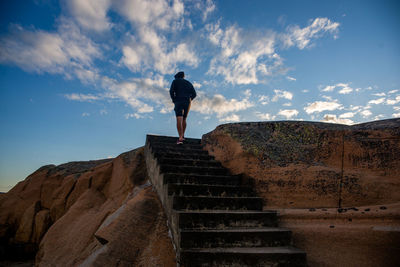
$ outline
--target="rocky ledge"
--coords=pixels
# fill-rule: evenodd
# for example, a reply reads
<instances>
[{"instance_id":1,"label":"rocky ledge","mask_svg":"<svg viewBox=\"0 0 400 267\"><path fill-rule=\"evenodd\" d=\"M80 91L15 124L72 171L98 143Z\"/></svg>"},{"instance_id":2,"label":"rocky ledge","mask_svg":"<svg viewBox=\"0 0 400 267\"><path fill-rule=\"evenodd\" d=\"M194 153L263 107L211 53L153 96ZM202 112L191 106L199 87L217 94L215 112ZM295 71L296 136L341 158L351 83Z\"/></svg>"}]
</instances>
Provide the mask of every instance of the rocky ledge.
<instances>
[{"instance_id":1,"label":"rocky ledge","mask_svg":"<svg viewBox=\"0 0 400 267\"><path fill-rule=\"evenodd\" d=\"M248 177L255 185L257 190L266 200L268 207L288 208L329 207L336 207L392 203L400 201L400 129L400 119L392 119L350 126L324 123L289 121L273 122L237 123L221 125L211 132L204 135L202 141L209 152L219 160L235 174L242 174Z\"/></svg>"},{"instance_id":2,"label":"rocky ledge","mask_svg":"<svg viewBox=\"0 0 400 267\"><path fill-rule=\"evenodd\" d=\"M0 260L0 264L10 264L11 260L33 259L36 255L35 266L76 266L81 264L85 266L115 266L117 262L121 266L175 266L175 253L168 235L166 220L160 202L148 181L143 152L143 147L123 154L113 159L67 163L58 166L52 165L43 166L0 198Z\"/></svg>"}]
</instances>

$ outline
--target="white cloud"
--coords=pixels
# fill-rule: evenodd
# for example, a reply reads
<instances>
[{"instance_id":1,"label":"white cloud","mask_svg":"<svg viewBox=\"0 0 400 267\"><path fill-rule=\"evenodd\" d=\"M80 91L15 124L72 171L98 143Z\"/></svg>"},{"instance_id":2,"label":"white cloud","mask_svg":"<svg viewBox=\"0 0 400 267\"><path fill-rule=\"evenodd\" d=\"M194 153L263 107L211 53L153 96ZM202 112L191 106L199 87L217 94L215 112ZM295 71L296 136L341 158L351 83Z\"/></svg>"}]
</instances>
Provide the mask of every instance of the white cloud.
<instances>
[{"instance_id":1,"label":"white cloud","mask_svg":"<svg viewBox=\"0 0 400 267\"><path fill-rule=\"evenodd\" d=\"M286 117L286 119L291 119L293 117L297 116L299 112L297 110L293 109L291 110L281 110L278 112L278 116L279 115Z\"/></svg>"},{"instance_id":2,"label":"white cloud","mask_svg":"<svg viewBox=\"0 0 400 267\"><path fill-rule=\"evenodd\" d=\"M200 89L202 86L202 84L197 82L193 82L193 87L196 89Z\"/></svg>"},{"instance_id":3,"label":"white cloud","mask_svg":"<svg viewBox=\"0 0 400 267\"><path fill-rule=\"evenodd\" d=\"M282 39L286 47L296 46L300 49L303 49L312 45L312 40L318 38L322 37L324 33L328 32L334 35L334 38L337 38L338 29L340 24L336 22L333 22L327 18L317 18L306 27L301 29L298 25L290 26L287 30L287 34L282 35Z\"/></svg>"},{"instance_id":4,"label":"white cloud","mask_svg":"<svg viewBox=\"0 0 400 267\"><path fill-rule=\"evenodd\" d=\"M360 114L365 118L366 118L372 115L372 112L370 110L366 109L360 112Z\"/></svg>"},{"instance_id":5,"label":"white cloud","mask_svg":"<svg viewBox=\"0 0 400 267\"><path fill-rule=\"evenodd\" d=\"M393 112L392 117L396 118L400 118L400 113L394 113Z\"/></svg>"},{"instance_id":6,"label":"white cloud","mask_svg":"<svg viewBox=\"0 0 400 267\"><path fill-rule=\"evenodd\" d=\"M86 102L90 102L92 101L101 99L103 97L93 95L91 94L85 94L73 93L71 94L66 94L64 95L67 99L75 101Z\"/></svg>"},{"instance_id":7,"label":"white cloud","mask_svg":"<svg viewBox=\"0 0 400 267\"><path fill-rule=\"evenodd\" d=\"M155 76L151 78L134 78L127 81L121 82L115 82L109 85L108 91L109 93L108 97L113 98L117 98L123 101L131 106L135 110L139 113L148 113L153 111L155 109L153 107L143 101L148 101L167 107L172 104L170 98L167 86L168 84L162 76Z\"/></svg>"},{"instance_id":8,"label":"white cloud","mask_svg":"<svg viewBox=\"0 0 400 267\"><path fill-rule=\"evenodd\" d=\"M337 116L333 114L325 114L322 121L324 122L333 123L344 124L351 125L355 123L353 121L349 119L337 118Z\"/></svg>"},{"instance_id":9,"label":"white cloud","mask_svg":"<svg viewBox=\"0 0 400 267\"><path fill-rule=\"evenodd\" d=\"M350 87L349 84L345 83L338 83L334 85L331 85L327 86L321 90L324 92L330 92L334 91L335 88L341 88L341 90L337 93L342 94L348 94L352 92L353 90L354 89Z\"/></svg>"},{"instance_id":10,"label":"white cloud","mask_svg":"<svg viewBox=\"0 0 400 267\"><path fill-rule=\"evenodd\" d=\"M356 106L350 105L349 110L356 111L358 111L362 109L364 107L361 106ZM364 108L371 108L369 106L367 107Z\"/></svg>"},{"instance_id":11,"label":"white cloud","mask_svg":"<svg viewBox=\"0 0 400 267\"><path fill-rule=\"evenodd\" d=\"M178 0L173 1L172 5L170 5L170 1L164 0L155 0L151 1L145 0L121 0L119 1L115 1L113 4L116 10L129 21L133 24L138 27L146 26L163 30L178 29L181 25L181 20L183 16L184 12L184 5L182 1Z\"/></svg>"},{"instance_id":12,"label":"white cloud","mask_svg":"<svg viewBox=\"0 0 400 267\"><path fill-rule=\"evenodd\" d=\"M333 101L333 98L330 96L323 95L322 98L323 98L328 101Z\"/></svg>"},{"instance_id":13,"label":"white cloud","mask_svg":"<svg viewBox=\"0 0 400 267\"><path fill-rule=\"evenodd\" d=\"M154 111L154 107L146 102L150 102L160 107L162 113L163 109L167 112L171 109L172 105L167 86L168 84L162 76L156 76L146 78L135 78L125 81L118 82L110 78L103 77L104 82L103 87L105 88L106 92L100 95L84 94L78 94L76 93L63 95L68 99L82 102L85 101L89 102L102 99L115 100L119 100L125 102L134 109L136 114L143 113L149 113Z\"/></svg>"},{"instance_id":14,"label":"white cloud","mask_svg":"<svg viewBox=\"0 0 400 267\"><path fill-rule=\"evenodd\" d=\"M354 90L350 87L346 85L348 84L344 85L343 85L342 89L337 93L342 94L348 94L352 92Z\"/></svg>"},{"instance_id":15,"label":"white cloud","mask_svg":"<svg viewBox=\"0 0 400 267\"><path fill-rule=\"evenodd\" d=\"M306 89L305 89L301 91L303 92L301 93L308 93L310 91Z\"/></svg>"},{"instance_id":16,"label":"white cloud","mask_svg":"<svg viewBox=\"0 0 400 267\"><path fill-rule=\"evenodd\" d=\"M388 105L394 105L400 102L400 94L398 97L397 95L395 99L387 99L386 102Z\"/></svg>"},{"instance_id":17,"label":"white cloud","mask_svg":"<svg viewBox=\"0 0 400 267\"><path fill-rule=\"evenodd\" d=\"M90 116L90 113L84 112L84 114L83 112L81 116L83 117L87 117Z\"/></svg>"},{"instance_id":18,"label":"white cloud","mask_svg":"<svg viewBox=\"0 0 400 267\"><path fill-rule=\"evenodd\" d=\"M328 92L333 91L336 87L336 85L332 85L334 86L327 86L323 89L321 90L324 92Z\"/></svg>"},{"instance_id":19,"label":"white cloud","mask_svg":"<svg viewBox=\"0 0 400 267\"><path fill-rule=\"evenodd\" d=\"M263 120L273 120L277 117L275 116L270 115L272 114L267 113L255 112L255 116L260 119Z\"/></svg>"},{"instance_id":20,"label":"white cloud","mask_svg":"<svg viewBox=\"0 0 400 267\"><path fill-rule=\"evenodd\" d=\"M304 109L308 115L316 112L319 112L317 113L327 110L332 111L337 109L341 109L343 108L342 105L337 102L337 100L329 102L323 101L316 101L312 103L308 103L308 104Z\"/></svg>"},{"instance_id":21,"label":"white cloud","mask_svg":"<svg viewBox=\"0 0 400 267\"><path fill-rule=\"evenodd\" d=\"M107 12L111 4L111 0L87 0L83 1L79 0L67 0L65 2L71 13L75 17L79 24L85 28L90 29L97 31L102 31L110 29L111 24L108 20L107 16Z\"/></svg>"},{"instance_id":22,"label":"white cloud","mask_svg":"<svg viewBox=\"0 0 400 267\"><path fill-rule=\"evenodd\" d=\"M251 95L251 90L250 89L246 89L243 93L243 95L246 97L244 98L249 98Z\"/></svg>"},{"instance_id":23,"label":"white cloud","mask_svg":"<svg viewBox=\"0 0 400 267\"><path fill-rule=\"evenodd\" d=\"M180 40L175 40L170 37L170 33L183 30L185 7L183 2L179 0L170 1L166 0L156 0L152 1L144 0L120 0L113 3L113 7L125 18L131 23L135 33L133 34L128 33L125 43L122 46L122 57L120 62L133 72L144 72L148 70L155 71L162 74L171 74L177 71L177 65L181 63L191 67L197 67L200 61L190 41Z\"/></svg>"},{"instance_id":24,"label":"white cloud","mask_svg":"<svg viewBox=\"0 0 400 267\"><path fill-rule=\"evenodd\" d=\"M147 69L155 70L163 74L171 74L176 72L177 63L183 63L189 66L196 67L200 61L194 51L185 43L180 43L173 47L171 43L163 36L158 34L154 29L143 27L140 28L138 36L132 38L131 42L123 46L122 50L123 56L120 61L133 72L144 71L149 70Z\"/></svg>"},{"instance_id":25,"label":"white cloud","mask_svg":"<svg viewBox=\"0 0 400 267\"><path fill-rule=\"evenodd\" d=\"M107 115L108 114L107 110L103 109L101 110L100 111L100 115Z\"/></svg>"},{"instance_id":26,"label":"white cloud","mask_svg":"<svg viewBox=\"0 0 400 267\"><path fill-rule=\"evenodd\" d=\"M211 60L208 74L215 75L219 75L223 76L225 81L232 84L256 84L261 83L263 78L281 70L283 65L281 57L276 53L274 48L275 42L275 34L271 32L257 35L254 33L247 32L236 26L230 26L225 29L221 28L219 23L215 24L209 24L205 26L208 34L208 40L217 47L218 51L217 55Z\"/></svg>"},{"instance_id":27,"label":"white cloud","mask_svg":"<svg viewBox=\"0 0 400 267\"><path fill-rule=\"evenodd\" d=\"M281 90L274 90L275 95L274 96L271 101L274 102L278 101L279 98L288 99L288 100L292 100L293 96L294 95L290 92Z\"/></svg>"},{"instance_id":28,"label":"white cloud","mask_svg":"<svg viewBox=\"0 0 400 267\"><path fill-rule=\"evenodd\" d=\"M289 103L284 103L283 106L287 106L288 107L292 106L292 103L288 102Z\"/></svg>"},{"instance_id":29,"label":"white cloud","mask_svg":"<svg viewBox=\"0 0 400 267\"><path fill-rule=\"evenodd\" d=\"M238 122L240 121L240 117L238 115L234 114L233 114L231 115L230 115L220 119L220 122Z\"/></svg>"},{"instance_id":30,"label":"white cloud","mask_svg":"<svg viewBox=\"0 0 400 267\"><path fill-rule=\"evenodd\" d=\"M201 11L202 11L202 19L204 23L207 19L209 14L213 12L216 8L216 6L212 0L208 0L205 2L201 1L196 3L196 7Z\"/></svg>"},{"instance_id":31,"label":"white cloud","mask_svg":"<svg viewBox=\"0 0 400 267\"><path fill-rule=\"evenodd\" d=\"M72 76L76 76L84 81L88 76L84 73L86 69L96 74L93 64L93 60L102 56L99 47L87 37L81 33L80 29L73 23L65 19L60 19L60 23L58 26L58 32L52 33L40 30L27 30L20 26L16 25L13 26L9 35L1 37L0 42L0 63L6 63L15 65L26 71L41 73L45 72L55 74L63 74L68 78Z\"/></svg>"},{"instance_id":32,"label":"white cloud","mask_svg":"<svg viewBox=\"0 0 400 267\"><path fill-rule=\"evenodd\" d=\"M352 112L346 112L348 113L344 113L339 116L340 119L345 118L350 118L354 117L356 113Z\"/></svg>"},{"instance_id":33,"label":"white cloud","mask_svg":"<svg viewBox=\"0 0 400 267\"><path fill-rule=\"evenodd\" d=\"M386 96L386 93L383 92L379 93L372 94L372 95L380 97L378 96Z\"/></svg>"},{"instance_id":34,"label":"white cloud","mask_svg":"<svg viewBox=\"0 0 400 267\"><path fill-rule=\"evenodd\" d=\"M397 111L400 110L400 106L397 106L393 107L393 109Z\"/></svg>"},{"instance_id":35,"label":"white cloud","mask_svg":"<svg viewBox=\"0 0 400 267\"><path fill-rule=\"evenodd\" d=\"M382 114L378 114L380 115L375 116L373 120L380 120L384 118L386 116Z\"/></svg>"},{"instance_id":36,"label":"white cloud","mask_svg":"<svg viewBox=\"0 0 400 267\"><path fill-rule=\"evenodd\" d=\"M377 104L375 105L381 104L385 102L385 98L378 98L380 99L371 100L367 103L370 104Z\"/></svg>"},{"instance_id":37,"label":"white cloud","mask_svg":"<svg viewBox=\"0 0 400 267\"><path fill-rule=\"evenodd\" d=\"M211 97L206 96L203 92L198 92L198 97L194 101L191 110L196 111L203 114L217 114L218 118L226 114L226 113L235 112L247 109L255 105L246 98L241 100L233 99L226 99L222 94L216 94Z\"/></svg>"},{"instance_id":38,"label":"white cloud","mask_svg":"<svg viewBox=\"0 0 400 267\"><path fill-rule=\"evenodd\" d=\"M125 113L125 118L127 119L134 118L139 119L144 117L144 116L137 113L127 113L126 115Z\"/></svg>"},{"instance_id":39,"label":"white cloud","mask_svg":"<svg viewBox=\"0 0 400 267\"><path fill-rule=\"evenodd\" d=\"M400 90L392 90L387 93L389 94L393 94L398 92Z\"/></svg>"},{"instance_id":40,"label":"white cloud","mask_svg":"<svg viewBox=\"0 0 400 267\"><path fill-rule=\"evenodd\" d=\"M291 81L296 81L296 78L288 76L286 78Z\"/></svg>"},{"instance_id":41,"label":"white cloud","mask_svg":"<svg viewBox=\"0 0 400 267\"><path fill-rule=\"evenodd\" d=\"M263 105L267 105L269 102L269 97L265 95L260 95L258 101L259 102Z\"/></svg>"}]
</instances>

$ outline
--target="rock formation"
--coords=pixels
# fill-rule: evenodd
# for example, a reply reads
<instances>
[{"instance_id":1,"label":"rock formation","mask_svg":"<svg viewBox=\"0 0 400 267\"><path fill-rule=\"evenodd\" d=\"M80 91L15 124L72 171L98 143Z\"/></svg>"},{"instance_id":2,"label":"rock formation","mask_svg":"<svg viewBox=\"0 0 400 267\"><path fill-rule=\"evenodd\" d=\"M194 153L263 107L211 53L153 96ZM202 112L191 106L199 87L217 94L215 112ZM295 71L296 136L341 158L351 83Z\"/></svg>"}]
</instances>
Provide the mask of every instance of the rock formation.
<instances>
[{"instance_id":1,"label":"rock formation","mask_svg":"<svg viewBox=\"0 0 400 267\"><path fill-rule=\"evenodd\" d=\"M241 174L257 191L265 200L265 208L277 208L280 212L282 225L291 229L294 233L295 245L307 252L308 264L312 266L398 266L400 262L399 250L400 246L400 119L392 119L351 126L333 124L289 121L275 122L235 123L218 126L215 130L203 136L202 143L210 153L234 174Z\"/></svg>"},{"instance_id":2,"label":"rock formation","mask_svg":"<svg viewBox=\"0 0 400 267\"><path fill-rule=\"evenodd\" d=\"M400 150L400 118L350 126L333 124L289 121L283 122L237 123L218 126L215 130L203 136L202 141L204 148L235 175L241 175L248 185L253 185L258 194L265 200L263 209L278 209L280 216L280 226L290 228L293 233L294 245L307 252L307 261L310 266L400 266ZM168 231L165 215L161 204L148 179L143 148L139 148L112 159L43 166L5 194L0 194L0 265L7 259L19 259L36 257L35 264L41 266L176 266L175 252Z\"/></svg>"},{"instance_id":3,"label":"rock formation","mask_svg":"<svg viewBox=\"0 0 400 267\"><path fill-rule=\"evenodd\" d=\"M142 148L119 155L116 159L82 162L73 162L57 166L51 165L42 167L22 181L0 199L0 222L1 258L29 258L36 254L36 265L41 266L90 266L94 265L113 266L118 262L119 266L175 266L175 253L168 235L166 219L159 201L147 180L147 175Z\"/></svg>"},{"instance_id":4,"label":"rock formation","mask_svg":"<svg viewBox=\"0 0 400 267\"><path fill-rule=\"evenodd\" d=\"M293 207L297 208L320 207L334 207L394 203L400 201L400 119L350 126L334 124L303 122L283 122L237 123L218 126L214 131L203 136L203 143L212 154L235 173L241 173L253 178L258 191L267 201L268 207Z\"/></svg>"}]
</instances>

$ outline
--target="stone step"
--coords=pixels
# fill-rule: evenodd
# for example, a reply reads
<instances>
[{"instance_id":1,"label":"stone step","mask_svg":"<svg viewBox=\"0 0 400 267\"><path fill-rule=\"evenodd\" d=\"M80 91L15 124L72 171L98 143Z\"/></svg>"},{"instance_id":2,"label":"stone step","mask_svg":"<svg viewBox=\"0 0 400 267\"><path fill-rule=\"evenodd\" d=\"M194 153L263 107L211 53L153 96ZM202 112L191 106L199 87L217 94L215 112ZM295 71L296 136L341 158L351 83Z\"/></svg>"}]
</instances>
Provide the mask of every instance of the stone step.
<instances>
[{"instance_id":1,"label":"stone step","mask_svg":"<svg viewBox=\"0 0 400 267\"><path fill-rule=\"evenodd\" d=\"M187 196L211 196L234 197L245 197L247 196L254 197L255 193L251 187L236 186L222 185L206 185L184 184L168 184L168 195Z\"/></svg>"},{"instance_id":2,"label":"stone step","mask_svg":"<svg viewBox=\"0 0 400 267\"><path fill-rule=\"evenodd\" d=\"M200 248L223 247L268 247L287 246L291 245L291 231L287 229L274 227L272 228L259 228L237 229L229 229L185 230L180 230L180 236L181 240L180 242L181 248Z\"/></svg>"},{"instance_id":3,"label":"stone step","mask_svg":"<svg viewBox=\"0 0 400 267\"><path fill-rule=\"evenodd\" d=\"M204 175L186 174L170 172L170 173L163 173L164 179L164 184L170 183L191 184L217 185L238 185L241 183L241 179L239 176L231 175Z\"/></svg>"},{"instance_id":4,"label":"stone step","mask_svg":"<svg viewBox=\"0 0 400 267\"><path fill-rule=\"evenodd\" d=\"M174 153L167 151L158 151L160 152L156 152L154 155L157 159L162 158L178 159L195 160L214 160L214 157L209 155L200 154Z\"/></svg>"},{"instance_id":5,"label":"stone step","mask_svg":"<svg viewBox=\"0 0 400 267\"><path fill-rule=\"evenodd\" d=\"M254 247L250 248L244 247L237 247L235 248L201 248L184 249L180 252L181 258L180 264L184 266L196 267L215 266L256 267L267 266L292 267L303 267L307 266L306 259L306 254L304 251L291 247Z\"/></svg>"},{"instance_id":6,"label":"stone step","mask_svg":"<svg viewBox=\"0 0 400 267\"><path fill-rule=\"evenodd\" d=\"M262 198L258 197L220 197L186 196L173 196L173 209L178 210L208 210L212 209L217 210L257 210L261 211L263 206L263 202Z\"/></svg>"},{"instance_id":7,"label":"stone step","mask_svg":"<svg viewBox=\"0 0 400 267\"><path fill-rule=\"evenodd\" d=\"M163 148L164 150L175 149L175 148L181 150L203 150L203 146L200 144L181 144L179 145L175 143L177 142L171 143L167 143L151 142L150 145L152 147L159 148Z\"/></svg>"},{"instance_id":8,"label":"stone step","mask_svg":"<svg viewBox=\"0 0 400 267\"><path fill-rule=\"evenodd\" d=\"M232 211L210 210L208 211L177 211L178 220L180 229L225 229L235 227L235 228L258 227L278 227L277 218L277 211Z\"/></svg>"},{"instance_id":9,"label":"stone step","mask_svg":"<svg viewBox=\"0 0 400 267\"><path fill-rule=\"evenodd\" d=\"M162 146L152 145L151 146L151 151L154 153L167 151L171 153L179 153L185 155L208 155L208 151L201 149L196 149L184 148L184 146L179 145L175 145L167 148Z\"/></svg>"},{"instance_id":10,"label":"stone step","mask_svg":"<svg viewBox=\"0 0 400 267\"><path fill-rule=\"evenodd\" d=\"M166 136L148 135L147 136L147 140L151 142L161 142L172 143L176 143L178 137ZM189 138L185 138L185 143L195 144L199 144L201 143L201 139Z\"/></svg>"},{"instance_id":11,"label":"stone step","mask_svg":"<svg viewBox=\"0 0 400 267\"><path fill-rule=\"evenodd\" d=\"M173 173L191 174L212 175L229 175L229 171L226 169L222 167L207 167L187 166L183 166L169 165L164 164L160 165L161 172L166 173L175 172Z\"/></svg>"},{"instance_id":12,"label":"stone step","mask_svg":"<svg viewBox=\"0 0 400 267\"><path fill-rule=\"evenodd\" d=\"M160 165L169 165L186 166L205 167L222 167L221 163L217 161L213 160L199 160L189 159L185 159L179 158L181 159L162 157L164 158L158 158L157 160Z\"/></svg>"}]
</instances>

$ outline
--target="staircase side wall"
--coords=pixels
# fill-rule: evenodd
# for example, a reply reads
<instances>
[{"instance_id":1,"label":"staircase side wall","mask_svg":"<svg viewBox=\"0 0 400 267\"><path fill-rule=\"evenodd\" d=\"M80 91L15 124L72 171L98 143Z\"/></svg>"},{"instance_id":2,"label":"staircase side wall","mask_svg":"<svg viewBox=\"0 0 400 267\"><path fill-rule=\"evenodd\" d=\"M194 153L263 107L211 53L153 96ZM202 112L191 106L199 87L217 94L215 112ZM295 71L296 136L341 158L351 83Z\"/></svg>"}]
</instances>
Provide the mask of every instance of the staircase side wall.
<instances>
[{"instance_id":1,"label":"staircase side wall","mask_svg":"<svg viewBox=\"0 0 400 267\"><path fill-rule=\"evenodd\" d=\"M165 214L167 215L168 221L168 226L170 231L172 235L172 239L176 253L177 253L177 259L179 259L179 250L180 246L179 239L180 241L179 228L179 220L175 211L174 213L173 206L172 197L168 197L168 188L166 184L164 184L164 175L160 172L160 167L152 151L148 140L147 139L144 152L146 161L147 172L154 189L155 189L164 209Z\"/></svg>"}]
</instances>

